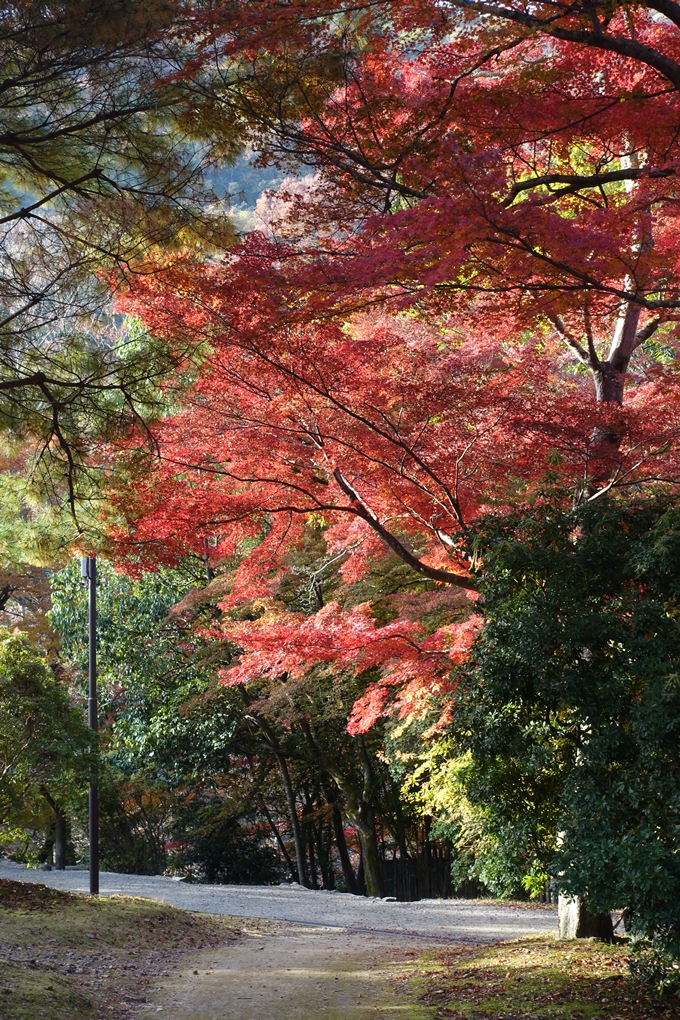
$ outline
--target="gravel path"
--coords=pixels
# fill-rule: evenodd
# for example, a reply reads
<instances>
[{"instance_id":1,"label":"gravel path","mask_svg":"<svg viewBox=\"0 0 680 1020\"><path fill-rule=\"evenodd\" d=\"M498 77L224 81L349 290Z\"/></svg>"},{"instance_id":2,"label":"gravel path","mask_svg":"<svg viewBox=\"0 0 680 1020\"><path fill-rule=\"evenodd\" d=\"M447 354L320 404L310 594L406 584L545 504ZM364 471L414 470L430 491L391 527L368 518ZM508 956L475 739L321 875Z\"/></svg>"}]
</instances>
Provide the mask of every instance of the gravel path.
<instances>
[{"instance_id":1,"label":"gravel path","mask_svg":"<svg viewBox=\"0 0 680 1020\"><path fill-rule=\"evenodd\" d=\"M326 891L310 891L294 885L270 886L195 885L168 878L101 873L100 892L104 895L124 894L155 899L191 911L249 917L388 934L413 935L434 940L481 943L518 938L527 935L554 931L556 927L555 911L467 900L425 900L414 903L399 903ZM89 891L88 874L82 871L44 872L0 861L0 877L29 882L42 882L46 885L65 890L84 893Z\"/></svg>"}]
</instances>

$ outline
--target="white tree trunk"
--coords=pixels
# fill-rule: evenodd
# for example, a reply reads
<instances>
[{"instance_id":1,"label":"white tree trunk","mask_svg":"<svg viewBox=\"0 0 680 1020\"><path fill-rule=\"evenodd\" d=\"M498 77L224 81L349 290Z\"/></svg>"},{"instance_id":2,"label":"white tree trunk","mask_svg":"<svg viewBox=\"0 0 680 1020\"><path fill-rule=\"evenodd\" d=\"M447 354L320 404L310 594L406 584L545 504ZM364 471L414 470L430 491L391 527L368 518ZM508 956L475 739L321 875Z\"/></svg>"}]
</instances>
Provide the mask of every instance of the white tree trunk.
<instances>
[{"instance_id":1,"label":"white tree trunk","mask_svg":"<svg viewBox=\"0 0 680 1020\"><path fill-rule=\"evenodd\" d=\"M584 898L580 897L570 897L560 894L558 901L558 939L588 938L592 937L607 942L613 942L613 928L610 914L602 914L594 915L587 910Z\"/></svg>"}]
</instances>

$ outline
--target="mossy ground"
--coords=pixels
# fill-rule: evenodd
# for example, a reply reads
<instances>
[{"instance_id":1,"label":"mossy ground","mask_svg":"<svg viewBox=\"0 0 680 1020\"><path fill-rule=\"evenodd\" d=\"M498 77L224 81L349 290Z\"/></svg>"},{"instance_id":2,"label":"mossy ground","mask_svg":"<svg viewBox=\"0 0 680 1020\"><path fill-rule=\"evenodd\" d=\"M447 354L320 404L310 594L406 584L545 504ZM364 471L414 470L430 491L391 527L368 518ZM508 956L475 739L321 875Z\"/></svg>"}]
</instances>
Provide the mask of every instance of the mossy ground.
<instances>
[{"instance_id":1,"label":"mossy ground","mask_svg":"<svg viewBox=\"0 0 680 1020\"><path fill-rule=\"evenodd\" d=\"M449 1018L453 1020L592 1020L680 1020L680 1000L676 998L663 999L650 992L629 976L626 945L607 946L594 940L555 941L546 936L537 936L515 942L486 947L453 947L416 955L403 972L402 979L414 994L413 999L428 1009L430 1018Z\"/></svg>"},{"instance_id":2,"label":"mossy ground","mask_svg":"<svg viewBox=\"0 0 680 1020\"><path fill-rule=\"evenodd\" d=\"M148 983L175 968L186 954L228 943L240 937L232 918L190 914L154 901L124 897L92 897L70 894L36 885L0 879L0 1020L119 1020L137 1012L146 999Z\"/></svg>"}]
</instances>

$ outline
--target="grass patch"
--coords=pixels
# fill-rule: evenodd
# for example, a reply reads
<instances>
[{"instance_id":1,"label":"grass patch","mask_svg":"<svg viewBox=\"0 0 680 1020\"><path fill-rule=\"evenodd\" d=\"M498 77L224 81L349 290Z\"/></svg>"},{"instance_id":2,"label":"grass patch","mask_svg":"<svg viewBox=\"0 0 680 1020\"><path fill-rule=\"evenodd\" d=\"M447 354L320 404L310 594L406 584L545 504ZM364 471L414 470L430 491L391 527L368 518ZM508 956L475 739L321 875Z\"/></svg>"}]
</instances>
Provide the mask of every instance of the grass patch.
<instances>
[{"instance_id":1,"label":"grass patch","mask_svg":"<svg viewBox=\"0 0 680 1020\"><path fill-rule=\"evenodd\" d=\"M99 898L66 893L40 885L0 880L0 1020L126 1020L145 1002L148 983L178 967L183 956L197 950L224 945L240 937L240 929L234 927L234 919L217 916L195 915L154 901L120 896Z\"/></svg>"},{"instance_id":2,"label":"grass patch","mask_svg":"<svg viewBox=\"0 0 680 1020\"><path fill-rule=\"evenodd\" d=\"M458 1020L589 1020L596 1017L605 1020L680 1020L680 1002L679 998L660 999L628 975L627 948L623 945L609 946L594 940L554 941L548 936L536 936L514 942L485 947L453 947L423 955L413 954L413 962L406 967L405 977L430 1017Z\"/></svg>"}]
</instances>

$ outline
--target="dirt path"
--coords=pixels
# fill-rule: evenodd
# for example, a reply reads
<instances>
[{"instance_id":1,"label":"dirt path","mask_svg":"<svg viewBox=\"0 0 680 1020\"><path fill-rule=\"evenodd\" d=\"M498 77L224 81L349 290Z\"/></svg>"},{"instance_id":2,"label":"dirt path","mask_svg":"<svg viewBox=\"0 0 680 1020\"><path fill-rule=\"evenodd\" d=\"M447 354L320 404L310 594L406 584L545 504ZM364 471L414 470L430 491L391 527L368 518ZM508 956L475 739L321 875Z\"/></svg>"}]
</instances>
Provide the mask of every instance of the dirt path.
<instances>
[{"instance_id":1,"label":"dirt path","mask_svg":"<svg viewBox=\"0 0 680 1020\"><path fill-rule=\"evenodd\" d=\"M398 981L398 973L404 962L423 949L422 940L381 936L343 930L273 924L264 929L250 930L246 925L243 942L231 947L204 951L191 957L151 990L141 1015L156 1015L171 1020L340 1020L419 1020L431 1014L414 1003L405 984Z\"/></svg>"}]
</instances>

